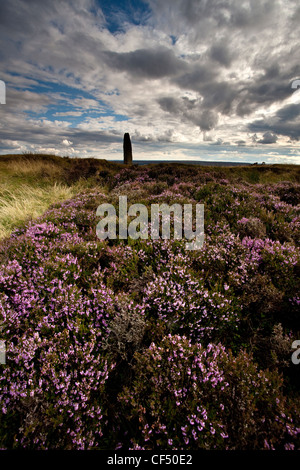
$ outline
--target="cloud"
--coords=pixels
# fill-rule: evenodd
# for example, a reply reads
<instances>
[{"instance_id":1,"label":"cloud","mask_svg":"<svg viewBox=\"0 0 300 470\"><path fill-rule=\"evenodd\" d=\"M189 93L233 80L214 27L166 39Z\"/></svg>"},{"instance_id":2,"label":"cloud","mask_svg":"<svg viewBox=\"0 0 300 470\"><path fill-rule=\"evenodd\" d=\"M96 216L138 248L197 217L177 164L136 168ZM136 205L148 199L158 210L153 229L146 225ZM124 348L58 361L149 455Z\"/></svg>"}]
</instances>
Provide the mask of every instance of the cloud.
<instances>
[{"instance_id":1,"label":"cloud","mask_svg":"<svg viewBox=\"0 0 300 470\"><path fill-rule=\"evenodd\" d=\"M210 53L210 57L214 60L218 62L226 67L229 67L233 60L234 56L233 50L232 52L226 44L218 43L220 44L216 44L211 48Z\"/></svg>"},{"instance_id":2,"label":"cloud","mask_svg":"<svg viewBox=\"0 0 300 470\"><path fill-rule=\"evenodd\" d=\"M172 97L164 97L158 100L161 109L178 117L182 117L183 120L191 122L195 125L199 127L203 131L208 131L214 128L218 121L218 116L214 111L210 110L206 110L202 105L201 100L192 100L185 97L179 99Z\"/></svg>"},{"instance_id":3,"label":"cloud","mask_svg":"<svg viewBox=\"0 0 300 470\"><path fill-rule=\"evenodd\" d=\"M259 119L254 121L250 123L248 127L251 132L261 132L265 131L269 135L271 134L288 137L293 141L297 142L300 138L300 104L290 104L277 110L277 112L269 116L264 117L264 119ZM261 142L264 143L269 143L267 142Z\"/></svg>"},{"instance_id":4,"label":"cloud","mask_svg":"<svg viewBox=\"0 0 300 470\"><path fill-rule=\"evenodd\" d=\"M263 138L259 140L258 139L258 143L263 144L272 144L277 142L277 136L268 131L269 132L264 133Z\"/></svg>"},{"instance_id":5,"label":"cloud","mask_svg":"<svg viewBox=\"0 0 300 470\"><path fill-rule=\"evenodd\" d=\"M222 145L223 143L222 139L220 138L218 138L214 143L213 141L211 145Z\"/></svg>"},{"instance_id":6,"label":"cloud","mask_svg":"<svg viewBox=\"0 0 300 470\"><path fill-rule=\"evenodd\" d=\"M176 75L181 71L186 69L185 63L176 57L173 51L164 47L158 46L156 49L138 49L134 51L125 53L120 53L108 51L104 51L102 56L109 67L122 72L126 72L133 78L156 79Z\"/></svg>"},{"instance_id":7,"label":"cloud","mask_svg":"<svg viewBox=\"0 0 300 470\"><path fill-rule=\"evenodd\" d=\"M291 104L282 108L277 111L276 116L281 122L288 121L294 121L294 120L299 118L300 116L300 104Z\"/></svg>"},{"instance_id":8,"label":"cloud","mask_svg":"<svg viewBox=\"0 0 300 470\"><path fill-rule=\"evenodd\" d=\"M62 142L62 144L68 147L69 146L73 144L73 142L69 141L66 139L65 138Z\"/></svg>"},{"instance_id":9,"label":"cloud","mask_svg":"<svg viewBox=\"0 0 300 470\"><path fill-rule=\"evenodd\" d=\"M63 142L71 142L75 152L108 148L115 152L122 141L122 135L128 131L140 142L147 142L150 153L150 143L191 144L200 150L209 139L220 147L230 140L233 148L253 147L259 143L295 147L300 137L299 104L289 101L293 95L290 82L300 76L299 51L299 8L293 0L229 0L225 2L221 0L150 0L142 2L126 2L118 8L117 3L92 0L61 1L57 0L11 0L0 4L0 34L3 45L0 52L3 69L0 78L7 83L7 104L1 108L5 120L0 124L2 147L16 141L21 146L31 146L67 148Z\"/></svg>"},{"instance_id":10,"label":"cloud","mask_svg":"<svg viewBox=\"0 0 300 470\"><path fill-rule=\"evenodd\" d=\"M52 115L56 117L71 116L78 117L82 115L83 113L80 111L70 111L66 112L57 112Z\"/></svg>"},{"instance_id":11,"label":"cloud","mask_svg":"<svg viewBox=\"0 0 300 470\"><path fill-rule=\"evenodd\" d=\"M5 113L10 112L31 112L38 113L45 112L48 108L49 105L54 104L54 100L50 97L48 95L42 94L27 90L20 90L12 88L8 86L6 89L6 98Z\"/></svg>"}]
</instances>

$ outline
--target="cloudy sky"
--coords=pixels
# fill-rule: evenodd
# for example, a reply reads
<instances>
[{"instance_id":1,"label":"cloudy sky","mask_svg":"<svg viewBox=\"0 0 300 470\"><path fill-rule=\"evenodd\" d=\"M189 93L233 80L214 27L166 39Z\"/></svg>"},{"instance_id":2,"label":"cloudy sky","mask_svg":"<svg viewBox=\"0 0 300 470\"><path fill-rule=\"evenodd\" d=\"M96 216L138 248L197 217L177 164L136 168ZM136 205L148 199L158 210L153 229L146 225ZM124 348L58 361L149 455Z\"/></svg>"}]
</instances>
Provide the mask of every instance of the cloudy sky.
<instances>
[{"instance_id":1,"label":"cloudy sky","mask_svg":"<svg viewBox=\"0 0 300 470\"><path fill-rule=\"evenodd\" d=\"M122 144L124 132L130 132L134 159L214 160L280 163L300 163L300 88L292 88L294 81L300 79L300 0L126 0L122 1L82 0L0 0L0 79L6 83L6 104L0 104L0 154L34 151L84 157L91 156L115 160L122 159Z\"/></svg>"}]
</instances>

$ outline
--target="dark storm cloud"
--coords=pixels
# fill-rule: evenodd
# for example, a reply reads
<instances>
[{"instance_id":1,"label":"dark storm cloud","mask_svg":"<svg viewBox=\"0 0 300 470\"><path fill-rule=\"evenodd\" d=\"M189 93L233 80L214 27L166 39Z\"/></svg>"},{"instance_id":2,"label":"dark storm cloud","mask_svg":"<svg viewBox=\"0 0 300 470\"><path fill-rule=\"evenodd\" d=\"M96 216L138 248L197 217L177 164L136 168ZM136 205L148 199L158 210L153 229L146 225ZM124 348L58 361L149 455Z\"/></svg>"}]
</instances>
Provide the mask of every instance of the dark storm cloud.
<instances>
[{"instance_id":1,"label":"dark storm cloud","mask_svg":"<svg viewBox=\"0 0 300 470\"><path fill-rule=\"evenodd\" d=\"M291 121L296 121L294 120L300 117L300 104L291 104L289 105L284 107L277 111L276 116L279 120L280 122Z\"/></svg>"},{"instance_id":2,"label":"dark storm cloud","mask_svg":"<svg viewBox=\"0 0 300 470\"><path fill-rule=\"evenodd\" d=\"M214 111L210 110L206 111L203 111L199 116L197 115L192 119L191 119L194 123L195 124L199 126L202 131L206 131L214 129L216 127L218 120L218 116Z\"/></svg>"},{"instance_id":3,"label":"dark storm cloud","mask_svg":"<svg viewBox=\"0 0 300 470\"><path fill-rule=\"evenodd\" d=\"M271 74L273 69L266 69L266 73L264 74L255 81L247 85L240 86L240 99L237 108L237 114L240 116L244 116L250 114L262 105L270 105L277 102L282 102L286 99L291 96L291 91L290 80L287 76L286 71L282 74L276 67L275 73Z\"/></svg>"},{"instance_id":4,"label":"dark storm cloud","mask_svg":"<svg viewBox=\"0 0 300 470\"><path fill-rule=\"evenodd\" d=\"M164 97L160 99L159 98L158 102L161 108L162 109L167 112L170 113L175 114L179 112L182 112L182 101L179 100L172 97Z\"/></svg>"},{"instance_id":5,"label":"dark storm cloud","mask_svg":"<svg viewBox=\"0 0 300 470\"><path fill-rule=\"evenodd\" d=\"M172 50L158 46L157 48L147 49L139 49L131 52L121 53L106 51L102 53L102 57L108 66L119 71L128 73L132 76L138 78L154 79L161 78L168 76L173 76L186 69L186 63L182 60L177 58Z\"/></svg>"},{"instance_id":6,"label":"dark storm cloud","mask_svg":"<svg viewBox=\"0 0 300 470\"><path fill-rule=\"evenodd\" d=\"M157 99L161 109L175 116L181 116L198 126L204 131L213 129L218 124L218 113L225 115L230 114L236 102L238 102L238 91L233 83L212 81L197 81L197 87L193 78L190 83L185 76L185 89L197 90L201 95L201 98L192 100L185 97L180 98L168 97ZM181 82L178 78L177 82Z\"/></svg>"},{"instance_id":7,"label":"dark storm cloud","mask_svg":"<svg viewBox=\"0 0 300 470\"><path fill-rule=\"evenodd\" d=\"M268 135L264 135L263 142L259 143L274 143L268 141L272 139L271 135L280 135L290 137L290 139L296 141L300 140L300 104L292 104L284 107L278 110L275 115L264 119L257 120L249 124L248 128L252 132L264 132Z\"/></svg>"},{"instance_id":8,"label":"dark storm cloud","mask_svg":"<svg viewBox=\"0 0 300 470\"><path fill-rule=\"evenodd\" d=\"M203 106L208 109L214 109L222 114L226 115L230 114L233 110L234 105L239 102L239 87L235 83L228 81L217 81L205 84L202 88L203 102Z\"/></svg>"},{"instance_id":9,"label":"dark storm cloud","mask_svg":"<svg viewBox=\"0 0 300 470\"><path fill-rule=\"evenodd\" d=\"M213 129L216 125L218 121L218 114L211 110L206 110L202 105L201 100L191 100L186 97L179 99L172 97L165 97L158 100L158 104L160 105L161 109L173 115L180 116L183 120L191 122L195 125L199 127L203 131L207 131Z\"/></svg>"},{"instance_id":10,"label":"dark storm cloud","mask_svg":"<svg viewBox=\"0 0 300 470\"><path fill-rule=\"evenodd\" d=\"M265 144L271 144L276 143L277 139L278 139L276 135L271 132L267 131L269 132L264 133L263 138L260 140L258 140L258 143Z\"/></svg>"},{"instance_id":11,"label":"dark storm cloud","mask_svg":"<svg viewBox=\"0 0 300 470\"><path fill-rule=\"evenodd\" d=\"M210 64L206 63L205 59L199 59L199 62L195 64L193 62L189 64L186 68L185 73L173 78L171 81L183 89L187 89L196 91L201 92L206 83L212 83L217 81L218 75L218 69Z\"/></svg>"},{"instance_id":12,"label":"dark storm cloud","mask_svg":"<svg viewBox=\"0 0 300 470\"><path fill-rule=\"evenodd\" d=\"M296 121L292 123L288 122L282 122L278 121L276 122L272 122L265 120L257 120L249 124L248 128L250 132L269 132L275 135L279 135L289 137L292 141L296 141L300 140L300 123Z\"/></svg>"},{"instance_id":13,"label":"dark storm cloud","mask_svg":"<svg viewBox=\"0 0 300 470\"><path fill-rule=\"evenodd\" d=\"M230 51L228 46L224 44L217 44L213 46L212 47L210 51L210 57L214 60L218 62L226 67L229 67L234 57L233 51Z\"/></svg>"}]
</instances>

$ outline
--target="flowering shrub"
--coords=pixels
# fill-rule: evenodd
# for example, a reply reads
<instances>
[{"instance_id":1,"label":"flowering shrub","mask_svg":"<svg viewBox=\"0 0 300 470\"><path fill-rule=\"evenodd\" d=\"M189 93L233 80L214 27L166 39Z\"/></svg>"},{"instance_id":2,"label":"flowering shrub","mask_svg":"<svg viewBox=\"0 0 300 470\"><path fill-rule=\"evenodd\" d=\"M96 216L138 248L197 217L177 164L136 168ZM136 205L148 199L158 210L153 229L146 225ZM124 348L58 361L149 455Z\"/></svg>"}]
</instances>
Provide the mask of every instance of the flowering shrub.
<instances>
[{"instance_id":1,"label":"flowering shrub","mask_svg":"<svg viewBox=\"0 0 300 470\"><path fill-rule=\"evenodd\" d=\"M289 346L299 335L299 208L297 197L300 188L297 183L252 184L242 179L235 183L229 172L185 167L156 165L126 168L114 173L110 168L102 176L110 190L106 195L101 188L94 188L60 204L55 204L40 218L15 229L11 237L0 242L0 312L1 340L5 340L7 364L0 364L0 447L35 449L89 449L134 448L155 449L299 449L299 394L297 365L291 364ZM96 235L96 208L103 202L116 203L119 194L126 194L130 203L142 202L148 206L155 202L203 203L205 207L205 243L200 251L185 251L185 240L99 240ZM248 180L257 179L258 169Z\"/></svg>"},{"instance_id":2,"label":"flowering shrub","mask_svg":"<svg viewBox=\"0 0 300 470\"><path fill-rule=\"evenodd\" d=\"M280 449L286 444L285 439L289 440L289 446L293 447L297 435L300 430L293 423L292 417L286 414L285 400L280 389L281 381L277 373L259 371L248 355L243 351L235 358L220 345L210 344L205 348L198 343L193 343L184 336L167 335L158 346L154 343L142 354L136 354L135 377L131 387L126 387L119 398L124 407L124 413L128 412L128 419L137 420L136 433L129 441L133 449L170 449L174 450L201 449L261 449L265 448Z\"/></svg>"},{"instance_id":3,"label":"flowering shrub","mask_svg":"<svg viewBox=\"0 0 300 470\"><path fill-rule=\"evenodd\" d=\"M99 284L97 289L92 289L88 296L84 296L76 286L66 285L71 279L64 275L62 279L50 279L49 287L38 293L35 289L25 278L20 265L15 261L10 264L0 282L7 292L1 296L2 308L6 315L7 353L9 361L0 378L2 418L3 427L12 420L18 428L10 430L10 439L14 438L15 442L8 440L6 445L15 446L45 448L87 448L99 445L99 439L102 435L103 399L102 395L109 372L114 368L114 363L108 363L101 347L109 319L112 300L109 290L103 285ZM40 273L38 281L42 281L46 271ZM19 294L10 295L17 288Z\"/></svg>"},{"instance_id":4,"label":"flowering shrub","mask_svg":"<svg viewBox=\"0 0 300 470\"><path fill-rule=\"evenodd\" d=\"M261 238L265 237L266 233L266 228L264 224L260 221L260 219L253 217L248 218L241 218L243 219L237 221L238 224L240 224L239 235L240 233L241 238L248 236L254 238Z\"/></svg>"},{"instance_id":5,"label":"flowering shrub","mask_svg":"<svg viewBox=\"0 0 300 470\"><path fill-rule=\"evenodd\" d=\"M145 289L144 304L147 318L160 320L165 326L165 330L174 333L176 332L187 335L193 339L198 340L205 338L209 340L213 335L214 339L228 333L229 328L236 329L238 326L238 311L232 305L232 300L227 298L222 292L210 292L201 285L198 280L193 280L192 276L187 272L186 266L182 266L176 265L166 266L167 270L160 275L156 275L153 281L149 282Z\"/></svg>"}]
</instances>

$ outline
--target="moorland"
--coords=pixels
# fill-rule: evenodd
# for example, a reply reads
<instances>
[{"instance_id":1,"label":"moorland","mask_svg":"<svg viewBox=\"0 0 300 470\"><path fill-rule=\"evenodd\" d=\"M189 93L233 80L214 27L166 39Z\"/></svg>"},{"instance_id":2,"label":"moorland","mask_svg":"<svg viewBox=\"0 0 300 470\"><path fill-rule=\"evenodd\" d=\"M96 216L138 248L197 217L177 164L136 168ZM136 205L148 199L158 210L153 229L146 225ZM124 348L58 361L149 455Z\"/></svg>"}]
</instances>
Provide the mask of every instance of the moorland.
<instances>
[{"instance_id":1,"label":"moorland","mask_svg":"<svg viewBox=\"0 0 300 470\"><path fill-rule=\"evenodd\" d=\"M253 165L237 167L208 167L170 163L126 166L101 159L79 159L49 155L28 154L0 156L0 338L6 344L6 364L0 364L0 448L5 449L155 449L183 450L214 449L222 450L299 449L299 364L292 360L294 342L300 339L299 315L300 229L300 168L296 165ZM126 195L129 203L204 204L205 241L201 250L186 251L185 240L97 239L97 206L105 201L117 207L119 195Z\"/></svg>"}]
</instances>

